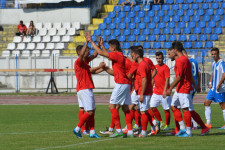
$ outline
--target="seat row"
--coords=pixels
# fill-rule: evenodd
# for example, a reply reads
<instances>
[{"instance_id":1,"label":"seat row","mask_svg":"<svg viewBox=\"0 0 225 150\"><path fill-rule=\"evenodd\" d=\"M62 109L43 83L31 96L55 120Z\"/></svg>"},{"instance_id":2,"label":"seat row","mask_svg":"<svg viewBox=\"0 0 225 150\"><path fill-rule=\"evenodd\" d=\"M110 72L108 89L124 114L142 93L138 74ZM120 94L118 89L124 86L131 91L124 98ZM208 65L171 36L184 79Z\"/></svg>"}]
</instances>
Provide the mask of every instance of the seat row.
<instances>
[{"instance_id":1,"label":"seat row","mask_svg":"<svg viewBox=\"0 0 225 150\"><path fill-rule=\"evenodd\" d=\"M37 56L48 57L52 55L60 55L60 50L52 50L54 51L48 50L41 50L43 51L37 50L32 50L34 51L26 50L21 51L17 50L12 51L6 50L2 52L2 56L4 57L15 56L13 57L17 56L21 56L25 57L34 56L39 57Z\"/></svg>"},{"instance_id":2,"label":"seat row","mask_svg":"<svg viewBox=\"0 0 225 150\"><path fill-rule=\"evenodd\" d=\"M76 29L74 28L68 28L70 29L62 28L58 29L54 28L46 29L48 28L41 28L43 29L40 29L37 31L37 35L42 36L48 35L51 36L58 35L62 36L67 35L75 35L76 33Z\"/></svg>"},{"instance_id":3,"label":"seat row","mask_svg":"<svg viewBox=\"0 0 225 150\"><path fill-rule=\"evenodd\" d=\"M221 2L224 0L167 0L164 2L169 4L180 3L195 3L193 2L198 3L204 3L202 2L208 3L217 2ZM126 1L124 0L119 0L118 4L121 4ZM142 4L143 2L139 0L139 3Z\"/></svg>"},{"instance_id":4,"label":"seat row","mask_svg":"<svg viewBox=\"0 0 225 150\"><path fill-rule=\"evenodd\" d=\"M21 43L17 44L13 43L9 43L7 49L8 50L26 50L24 49L35 50L33 49L42 50L47 49L52 50L56 49L60 50L65 48L65 44L63 43L36 43L38 44L34 43Z\"/></svg>"},{"instance_id":5,"label":"seat row","mask_svg":"<svg viewBox=\"0 0 225 150\"><path fill-rule=\"evenodd\" d=\"M33 38L29 36L25 36L23 40L22 39L20 36L15 36L13 40L13 43L21 43L19 42L28 43L32 42L35 43L45 42L43 43L50 42L54 42L52 43L61 42L68 42L72 39L71 38L70 36L46 36L40 37L42 36L34 36Z\"/></svg>"},{"instance_id":6,"label":"seat row","mask_svg":"<svg viewBox=\"0 0 225 150\"><path fill-rule=\"evenodd\" d=\"M54 28L58 29L63 28L67 29L74 28L77 30L78 30L82 27L81 26L80 22L72 22L74 23L68 22L58 22L54 23L48 22L44 23L38 22L40 23L35 23L35 25L36 29L40 29L44 28L49 29ZM25 23L26 26L29 27L29 23Z\"/></svg>"}]
</instances>

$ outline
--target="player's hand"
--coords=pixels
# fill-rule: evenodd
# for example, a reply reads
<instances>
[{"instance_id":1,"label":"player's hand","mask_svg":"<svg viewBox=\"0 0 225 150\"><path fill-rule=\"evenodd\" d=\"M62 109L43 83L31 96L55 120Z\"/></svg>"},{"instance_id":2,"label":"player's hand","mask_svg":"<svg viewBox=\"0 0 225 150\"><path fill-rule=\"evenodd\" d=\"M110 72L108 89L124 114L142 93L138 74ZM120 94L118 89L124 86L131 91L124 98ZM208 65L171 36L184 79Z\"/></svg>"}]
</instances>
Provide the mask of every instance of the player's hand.
<instances>
[{"instance_id":1,"label":"player's hand","mask_svg":"<svg viewBox=\"0 0 225 150\"><path fill-rule=\"evenodd\" d=\"M166 98L167 96L166 91L164 91L163 94L163 98Z\"/></svg>"},{"instance_id":2,"label":"player's hand","mask_svg":"<svg viewBox=\"0 0 225 150\"><path fill-rule=\"evenodd\" d=\"M218 85L216 89L216 90L218 93L221 85Z\"/></svg>"},{"instance_id":3,"label":"player's hand","mask_svg":"<svg viewBox=\"0 0 225 150\"><path fill-rule=\"evenodd\" d=\"M166 91L166 95L169 96L171 95L172 91L173 90L169 89Z\"/></svg>"},{"instance_id":4,"label":"player's hand","mask_svg":"<svg viewBox=\"0 0 225 150\"><path fill-rule=\"evenodd\" d=\"M104 45L103 38L101 36L99 39L99 43L101 47Z\"/></svg>"},{"instance_id":5,"label":"player's hand","mask_svg":"<svg viewBox=\"0 0 225 150\"><path fill-rule=\"evenodd\" d=\"M104 68L106 66L105 62L101 62L99 65L99 67Z\"/></svg>"},{"instance_id":6,"label":"player's hand","mask_svg":"<svg viewBox=\"0 0 225 150\"><path fill-rule=\"evenodd\" d=\"M202 92L201 91L201 88L198 86L196 86L195 89L197 92L198 93Z\"/></svg>"},{"instance_id":7,"label":"player's hand","mask_svg":"<svg viewBox=\"0 0 225 150\"><path fill-rule=\"evenodd\" d=\"M212 87L211 83L208 87L209 87L210 90Z\"/></svg>"},{"instance_id":8,"label":"player's hand","mask_svg":"<svg viewBox=\"0 0 225 150\"><path fill-rule=\"evenodd\" d=\"M139 100L142 104L143 100L143 97L145 97L141 94L139 98Z\"/></svg>"}]
</instances>

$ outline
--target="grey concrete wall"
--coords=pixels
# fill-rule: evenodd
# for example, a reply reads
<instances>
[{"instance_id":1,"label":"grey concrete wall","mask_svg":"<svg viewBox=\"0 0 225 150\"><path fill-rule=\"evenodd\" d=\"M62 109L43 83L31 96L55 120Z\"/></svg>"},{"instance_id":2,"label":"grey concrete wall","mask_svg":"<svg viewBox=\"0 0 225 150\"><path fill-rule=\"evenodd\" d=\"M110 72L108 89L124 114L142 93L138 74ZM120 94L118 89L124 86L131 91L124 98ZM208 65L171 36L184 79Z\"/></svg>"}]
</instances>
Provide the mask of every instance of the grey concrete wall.
<instances>
[{"instance_id":1,"label":"grey concrete wall","mask_svg":"<svg viewBox=\"0 0 225 150\"><path fill-rule=\"evenodd\" d=\"M90 5L91 9L91 17L96 17L98 10L99 12L102 8L103 4L106 4L107 2L107 0L91 0L91 7Z\"/></svg>"}]
</instances>

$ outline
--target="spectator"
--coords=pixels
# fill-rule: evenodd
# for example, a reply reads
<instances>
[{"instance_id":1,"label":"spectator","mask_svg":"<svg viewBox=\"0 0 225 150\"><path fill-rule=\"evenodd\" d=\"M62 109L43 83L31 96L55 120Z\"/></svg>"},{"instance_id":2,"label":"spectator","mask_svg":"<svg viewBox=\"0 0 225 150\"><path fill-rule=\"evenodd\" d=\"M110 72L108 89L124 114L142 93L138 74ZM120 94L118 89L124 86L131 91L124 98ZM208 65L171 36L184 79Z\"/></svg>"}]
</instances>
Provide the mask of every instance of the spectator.
<instances>
[{"instance_id":1,"label":"spectator","mask_svg":"<svg viewBox=\"0 0 225 150\"><path fill-rule=\"evenodd\" d=\"M159 4L160 2L160 0L154 0L154 4Z\"/></svg>"},{"instance_id":2,"label":"spectator","mask_svg":"<svg viewBox=\"0 0 225 150\"><path fill-rule=\"evenodd\" d=\"M8 7L7 0L0 0L0 8L7 8Z\"/></svg>"},{"instance_id":3,"label":"spectator","mask_svg":"<svg viewBox=\"0 0 225 150\"><path fill-rule=\"evenodd\" d=\"M34 36L36 28L35 27L33 21L30 21L30 24L26 33L27 34L25 35Z\"/></svg>"},{"instance_id":4,"label":"spectator","mask_svg":"<svg viewBox=\"0 0 225 150\"><path fill-rule=\"evenodd\" d=\"M132 9L133 5L136 5L136 0L124 0L126 1L122 3L122 6L130 4Z\"/></svg>"},{"instance_id":5,"label":"spectator","mask_svg":"<svg viewBox=\"0 0 225 150\"><path fill-rule=\"evenodd\" d=\"M149 5L151 1L152 2L154 1L152 0L143 0L143 5L145 5L145 1L147 1L147 5Z\"/></svg>"},{"instance_id":6,"label":"spectator","mask_svg":"<svg viewBox=\"0 0 225 150\"><path fill-rule=\"evenodd\" d=\"M22 34L22 41L23 39L26 34L27 29L26 25L24 25L22 20L21 20L19 25L17 27L17 31L16 36L21 36Z\"/></svg>"}]
</instances>

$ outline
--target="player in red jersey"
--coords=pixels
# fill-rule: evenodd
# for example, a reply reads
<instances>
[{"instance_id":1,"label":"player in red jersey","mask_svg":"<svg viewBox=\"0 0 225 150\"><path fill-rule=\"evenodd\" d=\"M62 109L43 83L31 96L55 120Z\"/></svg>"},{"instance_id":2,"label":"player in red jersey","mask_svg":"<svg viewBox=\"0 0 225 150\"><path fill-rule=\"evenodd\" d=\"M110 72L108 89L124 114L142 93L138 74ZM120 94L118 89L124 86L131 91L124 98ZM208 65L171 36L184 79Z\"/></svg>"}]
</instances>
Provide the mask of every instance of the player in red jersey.
<instances>
[{"instance_id":1,"label":"player in red jersey","mask_svg":"<svg viewBox=\"0 0 225 150\"><path fill-rule=\"evenodd\" d=\"M76 77L77 81L77 92L79 105L80 109L79 114L79 122L76 128L73 129L74 134L79 138L81 138L81 128L89 119L89 123L90 131L89 137L94 138L100 138L95 132L94 128L95 122L94 118L95 110L95 101L92 89L94 89L94 86L91 74L96 74L101 72L104 71L105 64L101 63L98 67L92 68L88 65L89 62L93 60L97 56L97 52L94 52L94 55L89 57L89 49L87 45L88 41L87 40L84 46L81 46L83 45L78 46L76 50L79 57L75 62L74 67ZM82 108L86 111L84 114L84 110L82 113Z\"/></svg>"},{"instance_id":2,"label":"player in red jersey","mask_svg":"<svg viewBox=\"0 0 225 150\"><path fill-rule=\"evenodd\" d=\"M156 65L155 66L157 70L157 74L154 79L154 83L155 85L152 97L151 98L150 106L153 113L157 120L160 121L161 126L163 126L164 124L162 121L161 115L160 114L157 108L161 103L165 113L165 119L166 125L165 125L164 130L169 130L170 120L170 111L169 111L171 104L171 96L166 96L166 91L169 87L170 75L170 71L169 67L165 64L163 63L164 57L162 52L156 52L156 59L158 64Z\"/></svg>"}]
</instances>

